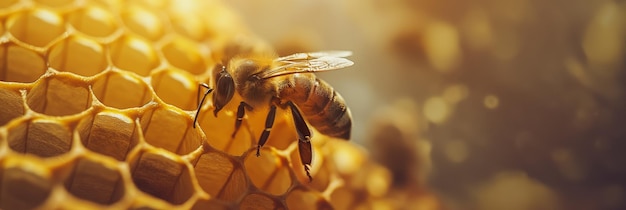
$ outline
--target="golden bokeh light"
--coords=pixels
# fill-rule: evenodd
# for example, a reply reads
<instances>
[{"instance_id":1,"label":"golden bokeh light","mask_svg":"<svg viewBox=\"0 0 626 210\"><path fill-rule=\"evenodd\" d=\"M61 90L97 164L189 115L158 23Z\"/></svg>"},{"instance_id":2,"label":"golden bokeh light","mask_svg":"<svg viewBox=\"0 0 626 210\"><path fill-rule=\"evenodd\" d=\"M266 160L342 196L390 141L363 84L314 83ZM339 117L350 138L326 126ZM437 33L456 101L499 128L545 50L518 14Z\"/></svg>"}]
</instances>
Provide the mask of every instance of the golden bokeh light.
<instances>
[{"instance_id":1,"label":"golden bokeh light","mask_svg":"<svg viewBox=\"0 0 626 210\"><path fill-rule=\"evenodd\" d=\"M430 121L436 124L441 124L445 122L451 113L451 108L449 104L441 97L431 97L424 103L423 107L423 113L426 118Z\"/></svg>"},{"instance_id":2,"label":"golden bokeh light","mask_svg":"<svg viewBox=\"0 0 626 210\"><path fill-rule=\"evenodd\" d=\"M491 109L496 109L499 105L499 98L497 96L493 95L488 95L484 97L484 102L483 102L486 108Z\"/></svg>"},{"instance_id":3,"label":"golden bokeh light","mask_svg":"<svg viewBox=\"0 0 626 210\"><path fill-rule=\"evenodd\" d=\"M467 143L461 140L454 140L456 141L451 141L446 143L445 145L444 152L446 156L446 157L450 162L457 163L461 163L465 161L468 158L469 154Z\"/></svg>"},{"instance_id":4,"label":"golden bokeh light","mask_svg":"<svg viewBox=\"0 0 626 210\"><path fill-rule=\"evenodd\" d=\"M431 65L436 69L442 72L447 72L456 67L461 61L461 52L459 48L459 35L457 29L451 25L443 22L432 22L426 29L424 37L425 48Z\"/></svg>"}]
</instances>

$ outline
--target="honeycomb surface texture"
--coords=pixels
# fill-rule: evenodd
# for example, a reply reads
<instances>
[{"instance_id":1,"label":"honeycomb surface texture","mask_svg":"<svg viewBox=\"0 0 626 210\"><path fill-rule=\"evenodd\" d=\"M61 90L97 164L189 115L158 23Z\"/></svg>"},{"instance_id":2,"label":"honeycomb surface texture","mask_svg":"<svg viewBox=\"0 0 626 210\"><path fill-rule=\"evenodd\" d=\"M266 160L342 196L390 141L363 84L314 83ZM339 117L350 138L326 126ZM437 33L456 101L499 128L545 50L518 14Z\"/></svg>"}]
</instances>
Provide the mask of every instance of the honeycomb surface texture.
<instances>
[{"instance_id":1,"label":"honeycomb surface texture","mask_svg":"<svg viewBox=\"0 0 626 210\"><path fill-rule=\"evenodd\" d=\"M294 125L286 111L280 109L270 137L258 158L254 150L267 112L261 111L250 112L238 133L232 137L237 103L229 103L217 117L213 117L211 101L204 105L198 121L200 128L193 127L199 83L211 83L213 67L237 54L271 53L272 49L251 34L237 16L217 1L193 0L178 1L158 0L109 1L103 0L2 0L0 7L0 209L287 209L348 209L364 207L385 193L390 183L390 175L386 169L370 161L363 150L349 142L329 138L319 134L313 138L314 157L311 172L314 180L309 182L299 158ZM233 101L241 100L237 94Z\"/></svg>"}]
</instances>

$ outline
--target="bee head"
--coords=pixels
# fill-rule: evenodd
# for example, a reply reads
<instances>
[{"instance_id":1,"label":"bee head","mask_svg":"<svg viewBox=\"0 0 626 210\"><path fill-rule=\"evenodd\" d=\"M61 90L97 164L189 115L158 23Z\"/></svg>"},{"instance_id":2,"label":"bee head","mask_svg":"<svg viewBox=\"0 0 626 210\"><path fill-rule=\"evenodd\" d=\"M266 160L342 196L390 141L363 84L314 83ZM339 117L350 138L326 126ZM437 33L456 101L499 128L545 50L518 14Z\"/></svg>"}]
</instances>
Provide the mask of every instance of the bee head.
<instances>
[{"instance_id":1,"label":"bee head","mask_svg":"<svg viewBox=\"0 0 626 210\"><path fill-rule=\"evenodd\" d=\"M217 68L221 68L221 69L215 78L216 78L215 85L216 83L215 91L213 95L213 104L215 108L214 111L214 115L217 116L217 114L232 98L234 94L235 90L235 84L231 75L226 71L226 67L222 65L218 65Z\"/></svg>"}]
</instances>

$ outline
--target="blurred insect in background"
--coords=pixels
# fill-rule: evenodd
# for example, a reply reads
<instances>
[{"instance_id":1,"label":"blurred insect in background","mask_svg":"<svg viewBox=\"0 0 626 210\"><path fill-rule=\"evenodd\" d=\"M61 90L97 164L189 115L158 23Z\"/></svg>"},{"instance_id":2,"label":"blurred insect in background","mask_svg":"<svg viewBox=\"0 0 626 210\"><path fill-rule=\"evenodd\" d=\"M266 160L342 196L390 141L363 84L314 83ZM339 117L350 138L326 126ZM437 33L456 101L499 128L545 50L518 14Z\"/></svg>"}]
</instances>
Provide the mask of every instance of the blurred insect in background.
<instances>
[{"instance_id":1,"label":"blurred insect in background","mask_svg":"<svg viewBox=\"0 0 626 210\"><path fill-rule=\"evenodd\" d=\"M422 133L427 127L427 122L422 118L421 110L413 99L409 98L402 98L396 100L381 108L374 110L373 116L368 134L368 140L367 142L372 159L389 169L393 178L392 187L399 189L423 190L427 184L428 177L432 171L431 145L430 141L426 140Z\"/></svg>"},{"instance_id":2,"label":"blurred insect in background","mask_svg":"<svg viewBox=\"0 0 626 210\"><path fill-rule=\"evenodd\" d=\"M215 117L223 107L230 102L236 91L243 99L238 106L235 128L232 137L236 134L240 127L246 111L251 111L256 107L269 105L269 110L265 123L265 128L259 138L256 155L260 157L260 149L267 141L274 122L277 107L284 109L289 108L298 134L298 147L301 160L309 180L312 181L309 170L312 159L311 132L307 125L306 120L322 134L347 140L350 138L351 128L351 114L342 97L327 83L317 78L311 73L339 69L352 66L353 62L345 58L353 53L346 51L324 51L322 52L298 53L274 59L260 59L240 58L236 57L230 60L227 66L219 65L220 70L215 75L215 85L213 96L214 113ZM200 102L194 121L194 128L202 105L207 95L213 91L207 84L200 85L208 89Z\"/></svg>"}]
</instances>

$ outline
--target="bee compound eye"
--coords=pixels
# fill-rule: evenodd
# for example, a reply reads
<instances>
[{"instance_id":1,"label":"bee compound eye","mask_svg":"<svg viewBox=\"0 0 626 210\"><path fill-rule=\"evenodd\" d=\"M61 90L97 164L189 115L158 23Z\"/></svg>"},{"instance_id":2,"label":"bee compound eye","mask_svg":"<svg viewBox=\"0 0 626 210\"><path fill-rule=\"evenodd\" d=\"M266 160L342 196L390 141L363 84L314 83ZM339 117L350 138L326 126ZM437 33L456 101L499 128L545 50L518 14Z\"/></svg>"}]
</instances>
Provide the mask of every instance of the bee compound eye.
<instances>
[{"instance_id":1,"label":"bee compound eye","mask_svg":"<svg viewBox=\"0 0 626 210\"><path fill-rule=\"evenodd\" d=\"M213 95L213 103L215 107L214 111L214 115L217 116L217 113L231 100L234 95L235 90L235 86L234 81L232 77L228 71L223 70L218 73L216 77L216 82L215 91Z\"/></svg>"}]
</instances>

